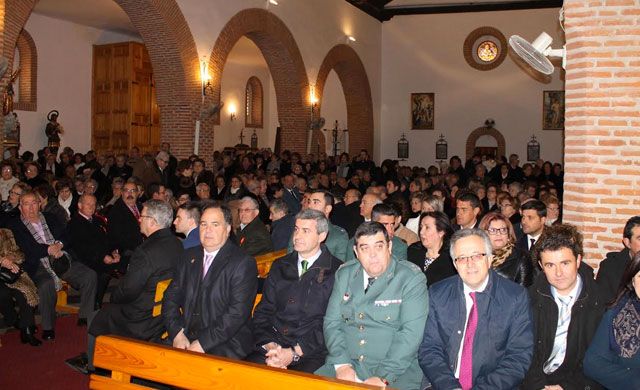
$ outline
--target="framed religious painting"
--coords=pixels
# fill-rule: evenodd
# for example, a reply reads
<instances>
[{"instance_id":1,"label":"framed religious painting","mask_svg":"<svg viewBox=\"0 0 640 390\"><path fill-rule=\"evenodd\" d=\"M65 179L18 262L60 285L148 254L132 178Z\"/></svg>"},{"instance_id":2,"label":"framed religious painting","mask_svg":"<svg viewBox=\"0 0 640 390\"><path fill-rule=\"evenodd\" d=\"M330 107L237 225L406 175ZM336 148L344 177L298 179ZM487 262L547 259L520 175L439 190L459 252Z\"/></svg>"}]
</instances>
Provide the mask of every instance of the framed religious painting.
<instances>
[{"instance_id":1,"label":"framed religious painting","mask_svg":"<svg viewBox=\"0 0 640 390\"><path fill-rule=\"evenodd\" d=\"M543 117L542 130L564 130L565 95L565 91L543 91Z\"/></svg>"},{"instance_id":2,"label":"framed religious painting","mask_svg":"<svg viewBox=\"0 0 640 390\"><path fill-rule=\"evenodd\" d=\"M435 94L433 93L412 93L410 102L411 106L411 129L426 130L434 130L435 105L434 102Z\"/></svg>"}]
</instances>

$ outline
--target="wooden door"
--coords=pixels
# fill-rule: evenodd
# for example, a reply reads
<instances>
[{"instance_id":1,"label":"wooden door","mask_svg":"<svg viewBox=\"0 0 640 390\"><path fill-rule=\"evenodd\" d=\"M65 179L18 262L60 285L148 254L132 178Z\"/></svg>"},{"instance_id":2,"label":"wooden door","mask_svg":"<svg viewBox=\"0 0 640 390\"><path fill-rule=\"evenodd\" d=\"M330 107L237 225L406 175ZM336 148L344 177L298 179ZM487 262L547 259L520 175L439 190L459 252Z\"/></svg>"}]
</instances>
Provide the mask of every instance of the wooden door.
<instances>
[{"instance_id":1,"label":"wooden door","mask_svg":"<svg viewBox=\"0 0 640 390\"><path fill-rule=\"evenodd\" d=\"M110 68L111 70L111 47L99 46L94 46L93 55L93 88L92 121L92 149L97 150L111 149L112 118L111 117L112 104L111 99L112 90Z\"/></svg>"}]
</instances>

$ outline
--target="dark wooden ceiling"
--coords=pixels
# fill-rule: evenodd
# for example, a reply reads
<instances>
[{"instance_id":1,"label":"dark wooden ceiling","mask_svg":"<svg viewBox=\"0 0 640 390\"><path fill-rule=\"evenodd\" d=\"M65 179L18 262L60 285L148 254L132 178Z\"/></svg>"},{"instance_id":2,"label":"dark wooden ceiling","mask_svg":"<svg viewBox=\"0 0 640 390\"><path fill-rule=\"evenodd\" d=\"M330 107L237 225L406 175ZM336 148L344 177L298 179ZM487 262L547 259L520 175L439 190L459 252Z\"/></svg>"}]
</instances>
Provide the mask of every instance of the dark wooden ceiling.
<instances>
[{"instance_id":1,"label":"dark wooden ceiling","mask_svg":"<svg viewBox=\"0 0 640 390\"><path fill-rule=\"evenodd\" d=\"M444 2L424 0L423 4L407 6L393 6L389 4L393 0L345 0L349 3L382 22L387 21L395 16L400 15L434 14L445 13L479 12L528 9L557 8L562 7L563 0L511 0L484 2L481 0L462 0L458 3Z\"/></svg>"}]
</instances>

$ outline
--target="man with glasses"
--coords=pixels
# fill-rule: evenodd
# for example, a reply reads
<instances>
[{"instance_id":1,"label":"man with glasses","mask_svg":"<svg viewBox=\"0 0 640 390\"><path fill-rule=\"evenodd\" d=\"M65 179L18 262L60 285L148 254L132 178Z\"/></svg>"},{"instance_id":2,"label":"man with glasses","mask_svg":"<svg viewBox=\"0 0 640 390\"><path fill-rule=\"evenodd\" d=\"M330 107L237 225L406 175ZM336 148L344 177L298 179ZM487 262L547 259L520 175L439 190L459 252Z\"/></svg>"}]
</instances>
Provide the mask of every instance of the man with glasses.
<instances>
[{"instance_id":1,"label":"man with glasses","mask_svg":"<svg viewBox=\"0 0 640 390\"><path fill-rule=\"evenodd\" d=\"M131 257L128 273L120 280L110 298L110 304L93 314L89 320L87 353L67 360L67 364L78 371L85 373L93 369L93 358L96 337L107 334L122 336L147 341L159 339L164 330L162 317L158 316L154 317L152 313L155 305L155 296L158 283L174 277L174 272L183 253L183 246L170 229L174 212L167 202L156 200L149 200L144 204L140 217L140 230L148 238L135 251Z\"/></svg>"},{"instance_id":2,"label":"man with glasses","mask_svg":"<svg viewBox=\"0 0 640 390\"><path fill-rule=\"evenodd\" d=\"M240 227L236 234L238 246L243 249L251 256L255 256L267 253L273 251L273 246L270 235L263 222L258 218L259 214L259 207L258 203L254 198L246 196L241 199L238 211L240 223Z\"/></svg>"},{"instance_id":3,"label":"man with glasses","mask_svg":"<svg viewBox=\"0 0 640 390\"><path fill-rule=\"evenodd\" d=\"M432 389L459 389L468 390L473 388L510 389L517 388L522 381L531 362L533 347L532 321L527 291L521 286L497 275L490 267L493 259L491 241L484 231L475 228L458 230L451 238L450 253L459 274L433 285L430 290L429 313L419 354L420 365Z\"/></svg>"},{"instance_id":4,"label":"man with glasses","mask_svg":"<svg viewBox=\"0 0 640 390\"><path fill-rule=\"evenodd\" d=\"M107 229L109 241L112 250L118 250L121 256L121 260L118 268L120 272L125 273L131 256L134 250L142 243L143 239L140 229L139 222L141 214L136 203L139 196L139 190L134 180L130 179L125 183L123 188L122 197L116 201L114 205L109 212Z\"/></svg>"}]
</instances>

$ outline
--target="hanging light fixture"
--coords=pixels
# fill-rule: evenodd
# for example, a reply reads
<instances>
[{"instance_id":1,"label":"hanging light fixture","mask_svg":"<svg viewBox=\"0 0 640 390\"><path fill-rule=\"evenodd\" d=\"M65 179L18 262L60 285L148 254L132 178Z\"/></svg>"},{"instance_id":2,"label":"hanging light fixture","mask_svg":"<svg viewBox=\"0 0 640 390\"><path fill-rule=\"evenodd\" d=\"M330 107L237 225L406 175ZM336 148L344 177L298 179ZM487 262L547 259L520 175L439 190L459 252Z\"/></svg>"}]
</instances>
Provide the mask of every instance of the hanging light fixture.
<instances>
[{"instance_id":1,"label":"hanging light fixture","mask_svg":"<svg viewBox=\"0 0 640 390\"><path fill-rule=\"evenodd\" d=\"M439 137L438 141L436 143L436 160L438 160L442 163L444 161L448 159L448 144L443 134L442 133Z\"/></svg>"}]
</instances>

